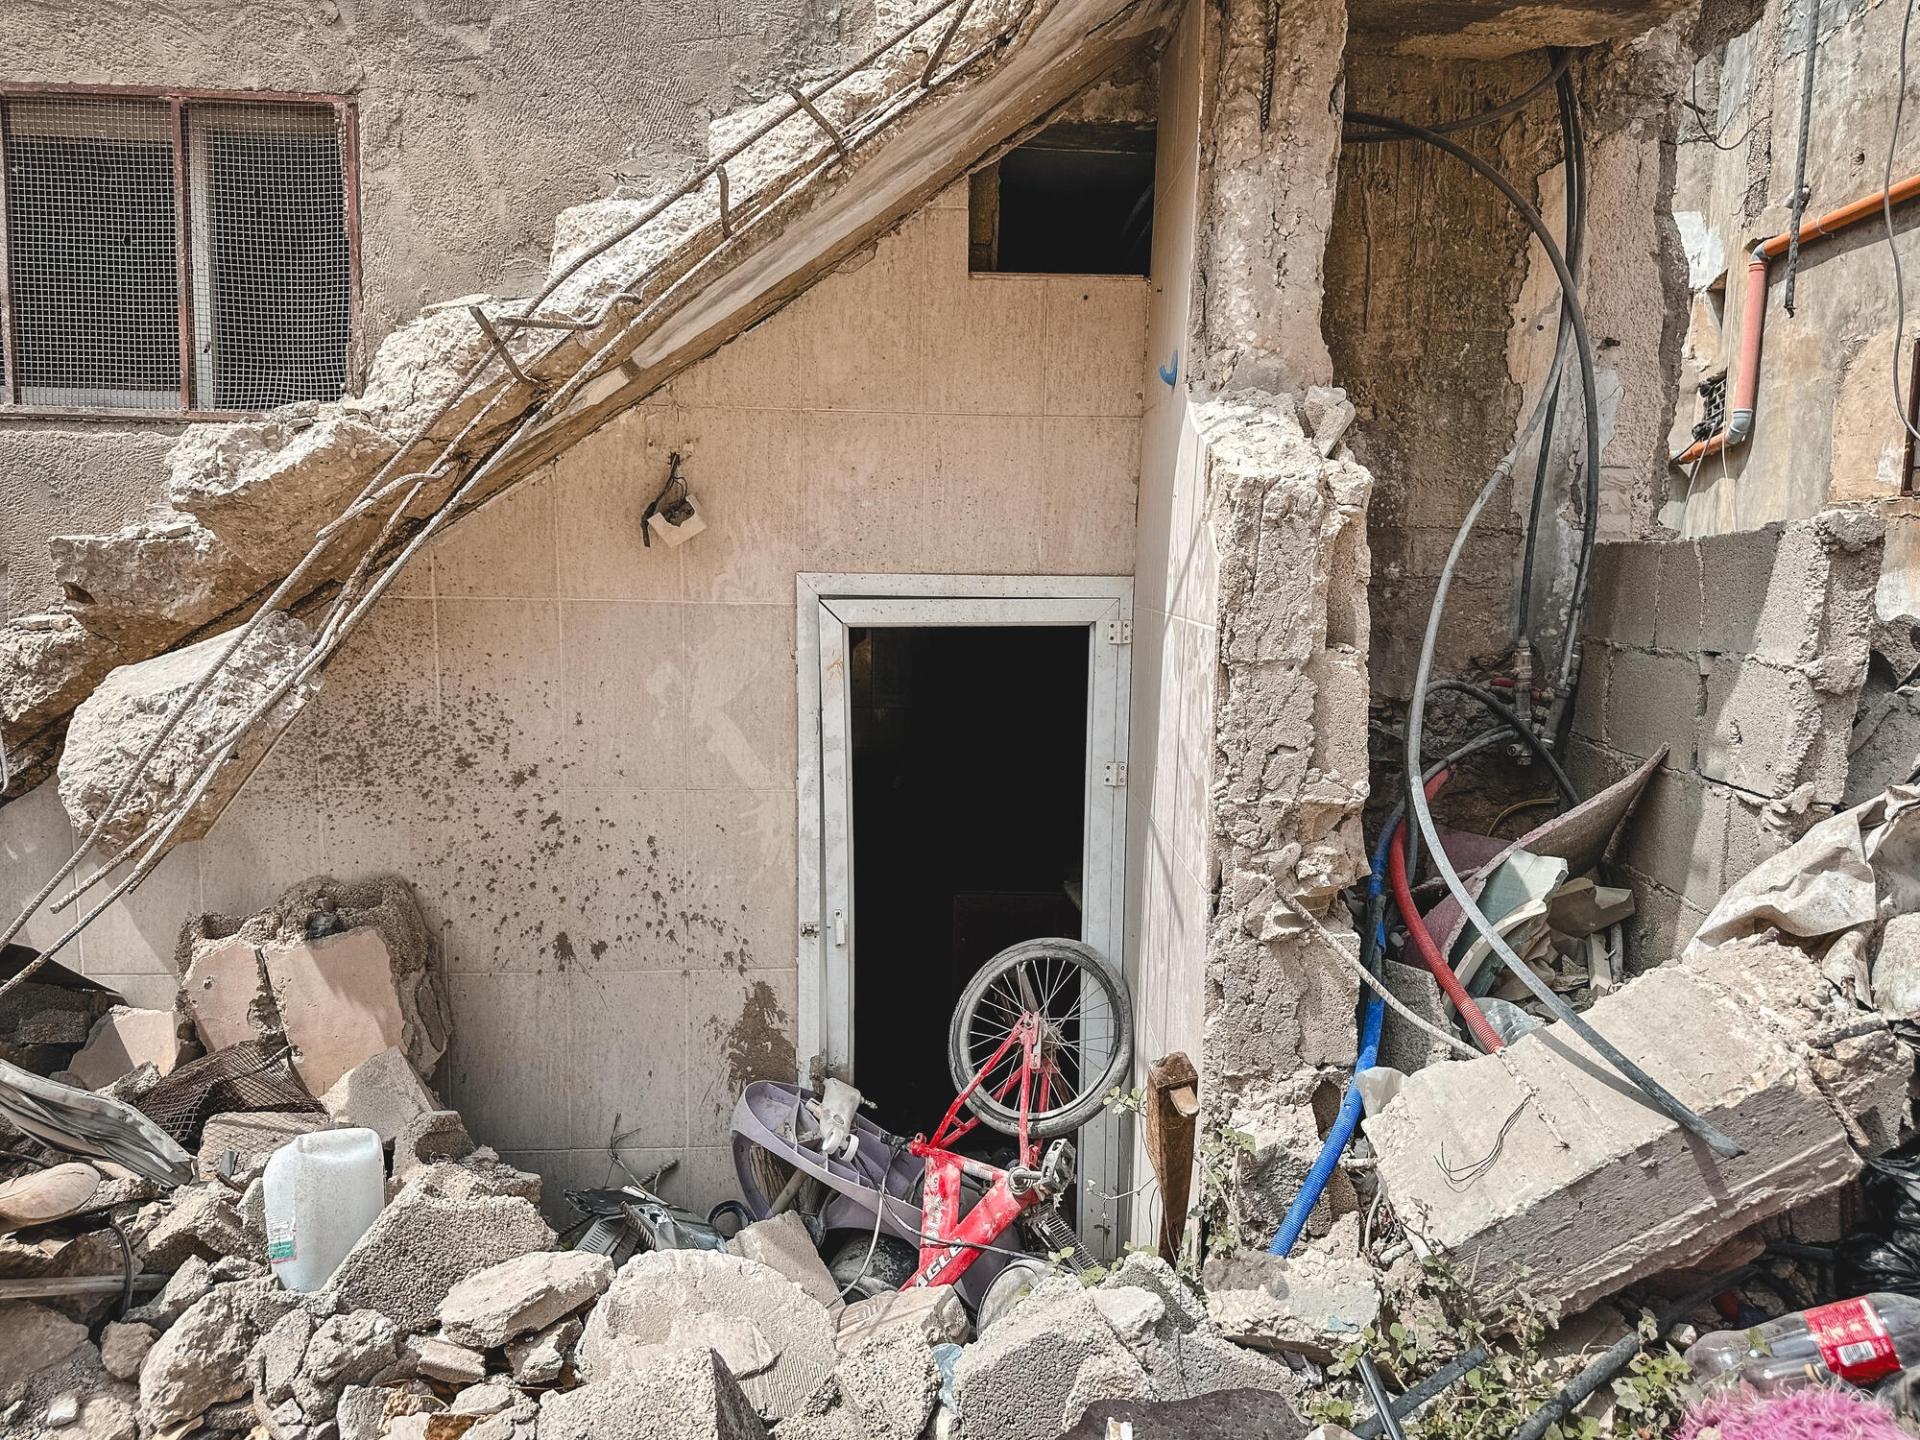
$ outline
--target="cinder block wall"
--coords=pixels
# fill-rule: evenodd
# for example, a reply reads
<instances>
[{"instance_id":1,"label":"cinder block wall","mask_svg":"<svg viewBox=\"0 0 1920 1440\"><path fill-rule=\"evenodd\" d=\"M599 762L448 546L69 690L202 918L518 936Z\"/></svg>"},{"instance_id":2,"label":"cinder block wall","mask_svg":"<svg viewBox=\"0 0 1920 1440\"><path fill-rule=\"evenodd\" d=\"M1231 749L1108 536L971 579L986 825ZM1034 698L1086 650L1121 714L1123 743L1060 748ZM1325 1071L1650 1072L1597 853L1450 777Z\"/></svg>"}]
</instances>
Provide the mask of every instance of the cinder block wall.
<instances>
[{"instance_id":1,"label":"cinder block wall","mask_svg":"<svg viewBox=\"0 0 1920 1440\"><path fill-rule=\"evenodd\" d=\"M1618 858L1640 904L1629 938L1629 964L1637 970L1659 964L1678 952L1728 885L1840 806L1846 789L1849 735L1866 673L1874 592L1880 567L1883 524L1869 512L1831 509L1803 522L1696 540L1612 543L1597 546L1585 632L1585 659L1568 760L1573 777L1590 794L1666 747L1665 759L1628 830Z\"/></svg>"}]
</instances>

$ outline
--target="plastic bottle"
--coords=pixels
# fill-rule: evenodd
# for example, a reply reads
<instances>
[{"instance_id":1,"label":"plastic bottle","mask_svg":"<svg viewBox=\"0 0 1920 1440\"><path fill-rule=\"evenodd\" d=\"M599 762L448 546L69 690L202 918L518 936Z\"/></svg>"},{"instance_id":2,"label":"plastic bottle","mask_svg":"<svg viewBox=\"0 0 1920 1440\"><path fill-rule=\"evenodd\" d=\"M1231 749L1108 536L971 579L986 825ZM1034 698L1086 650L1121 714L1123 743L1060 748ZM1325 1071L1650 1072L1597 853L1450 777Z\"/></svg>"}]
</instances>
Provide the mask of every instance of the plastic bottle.
<instances>
[{"instance_id":1,"label":"plastic bottle","mask_svg":"<svg viewBox=\"0 0 1920 1440\"><path fill-rule=\"evenodd\" d=\"M268 1161L263 1178L268 1260L284 1287L298 1292L321 1289L356 1241L371 1225L384 1204L384 1163L379 1134L368 1128L345 1128L303 1134L274 1152Z\"/></svg>"},{"instance_id":2,"label":"plastic bottle","mask_svg":"<svg viewBox=\"0 0 1920 1440\"><path fill-rule=\"evenodd\" d=\"M1839 1380L1866 1389L1920 1359L1920 1299L1884 1291L1787 1315L1750 1329L1717 1331L1703 1336L1684 1353L1698 1380L1707 1385L1745 1383L1764 1393Z\"/></svg>"}]
</instances>

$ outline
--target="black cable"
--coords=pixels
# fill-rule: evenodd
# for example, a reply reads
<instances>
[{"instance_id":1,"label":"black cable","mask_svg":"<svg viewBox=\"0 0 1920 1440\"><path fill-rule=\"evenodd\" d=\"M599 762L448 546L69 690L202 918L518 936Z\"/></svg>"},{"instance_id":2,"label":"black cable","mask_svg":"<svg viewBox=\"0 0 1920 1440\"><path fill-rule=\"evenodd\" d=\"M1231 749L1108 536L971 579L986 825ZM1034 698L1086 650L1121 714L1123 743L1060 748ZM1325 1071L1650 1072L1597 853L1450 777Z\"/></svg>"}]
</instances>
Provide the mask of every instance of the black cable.
<instances>
[{"instance_id":1,"label":"black cable","mask_svg":"<svg viewBox=\"0 0 1920 1440\"><path fill-rule=\"evenodd\" d=\"M1391 1402L1388 1410L1397 1419L1407 1418L1488 1360L1491 1355L1490 1347L1479 1343ZM1359 1440L1378 1440L1384 1429L1382 1417L1377 1415L1355 1425L1353 1433Z\"/></svg>"},{"instance_id":2,"label":"black cable","mask_svg":"<svg viewBox=\"0 0 1920 1440\"><path fill-rule=\"evenodd\" d=\"M1384 1424L1389 1440L1406 1440L1405 1432L1393 1412L1391 1400L1380 1375L1371 1358L1363 1353L1358 1357L1358 1368L1363 1384L1374 1407L1376 1416Z\"/></svg>"},{"instance_id":3,"label":"black cable","mask_svg":"<svg viewBox=\"0 0 1920 1440\"><path fill-rule=\"evenodd\" d=\"M1744 1153L1744 1148L1691 1109L1584 1020L1563 998L1516 955L1469 893L1439 844L1437 829L1423 793L1410 788L1410 808L1433 854L1434 864L1470 925L1483 937L1496 957L1551 1013L1670 1118L1728 1159ZM1358 116L1363 122L1403 131L1454 156L1494 185L1525 220L1554 267L1573 325L1581 371L1583 401L1588 418L1598 414L1593 348L1574 279L1565 258L1541 217L1502 173L1442 135L1384 117ZM1407 748L1409 768L1417 768L1426 694L1448 591L1465 544L1492 494L1511 476L1511 450L1479 490L1458 530L1439 577L1421 647L1408 722ZM1568 614L1576 617L1583 607L1591 554L1591 536L1597 521L1598 427L1590 421L1585 428L1589 457L1586 531ZM1577 650L1571 628L1563 658L1563 671L1570 673ZM1565 672L1556 693L1564 697L1569 688Z\"/></svg>"},{"instance_id":4,"label":"black cable","mask_svg":"<svg viewBox=\"0 0 1920 1440\"><path fill-rule=\"evenodd\" d=\"M1431 684L1426 691L1428 696L1444 692L1458 693L1471 698L1488 710L1495 719L1505 722L1545 765L1558 788L1571 806L1581 802L1579 793L1548 745L1518 713L1503 702L1489 688L1459 680L1442 680Z\"/></svg>"},{"instance_id":5,"label":"black cable","mask_svg":"<svg viewBox=\"0 0 1920 1440\"><path fill-rule=\"evenodd\" d=\"M1796 290L1802 227L1808 193L1806 174L1812 116L1821 6L1817 0L1808 0L1805 53L1788 248L1783 294L1783 309L1788 316L1794 316L1796 305Z\"/></svg>"},{"instance_id":6,"label":"black cable","mask_svg":"<svg viewBox=\"0 0 1920 1440\"><path fill-rule=\"evenodd\" d=\"M1528 644L1534 566L1562 384L1565 351L1571 335L1564 299L1560 301L1556 331L1556 341L1536 462L1524 547L1515 632L1520 643ZM1578 117L1577 97L1570 74L1563 73L1557 83L1565 172L1566 248L1569 267L1578 276L1584 252L1586 182L1584 140Z\"/></svg>"},{"instance_id":7,"label":"black cable","mask_svg":"<svg viewBox=\"0 0 1920 1440\"><path fill-rule=\"evenodd\" d=\"M1549 47L1547 52L1551 62L1548 73L1519 94L1497 106L1468 117L1437 123L1430 127L1432 134L1454 134L1508 117L1524 109L1538 95L1555 84L1567 73L1573 58L1572 50ZM1343 142L1361 144L1390 142L1401 137L1390 134L1362 133L1343 134ZM1370 118L1350 111L1345 120L1363 124L1377 130L1381 128Z\"/></svg>"},{"instance_id":8,"label":"black cable","mask_svg":"<svg viewBox=\"0 0 1920 1440\"><path fill-rule=\"evenodd\" d=\"M1589 1364L1551 1400L1539 1409L1514 1433L1513 1440L1541 1440L1545 1432L1576 1409L1631 1361L1647 1342L1636 1328ZM1662 1313L1656 1324L1656 1336L1663 1336L1709 1299L1755 1275L1759 1267L1746 1265L1686 1295Z\"/></svg>"}]
</instances>

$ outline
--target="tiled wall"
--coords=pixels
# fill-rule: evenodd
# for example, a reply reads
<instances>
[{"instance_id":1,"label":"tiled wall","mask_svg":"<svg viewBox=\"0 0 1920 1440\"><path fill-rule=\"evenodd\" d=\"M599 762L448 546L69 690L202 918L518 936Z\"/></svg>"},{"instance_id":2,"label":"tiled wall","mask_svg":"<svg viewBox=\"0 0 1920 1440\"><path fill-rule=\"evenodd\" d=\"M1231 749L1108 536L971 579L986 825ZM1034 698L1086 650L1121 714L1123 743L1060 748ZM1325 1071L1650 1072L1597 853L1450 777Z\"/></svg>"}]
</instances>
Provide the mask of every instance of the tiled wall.
<instances>
[{"instance_id":1,"label":"tiled wall","mask_svg":"<svg viewBox=\"0 0 1920 1440\"><path fill-rule=\"evenodd\" d=\"M1132 572L1147 299L1143 280L967 275L965 186L951 190L857 262L565 455L546 473L467 520L376 611L328 675L325 689L206 839L175 852L147 886L81 938L83 966L141 1001L163 1003L173 989L170 955L182 918L201 907L245 912L309 873L392 869L410 878L442 936L457 1028L441 1087L481 1138L561 1186L604 1181L612 1137L637 1173L682 1157L668 1192L706 1203L732 1189L725 1123L741 1079L793 1070L795 991L795 572L806 571L1125 574ZM44 876L73 839L49 787L0 816L0 900ZM710 528L680 549L642 548L637 521L677 448Z\"/></svg>"},{"instance_id":2,"label":"tiled wall","mask_svg":"<svg viewBox=\"0 0 1920 1440\"><path fill-rule=\"evenodd\" d=\"M1128 812L1128 933L1137 1008L1136 1057L1141 1080L1148 1063L1176 1049L1200 1063L1208 902L1207 857L1213 685L1216 666L1214 549L1208 526L1200 445L1192 427L1184 372L1169 385L1161 374L1185 365L1196 214L1201 15L1191 6L1162 59L1152 290L1148 311L1148 396L1143 424ZM1131 1213L1133 1240L1151 1242L1159 1219L1158 1198L1149 1184ZM1136 1187L1151 1175L1141 1152L1133 1167Z\"/></svg>"}]
</instances>

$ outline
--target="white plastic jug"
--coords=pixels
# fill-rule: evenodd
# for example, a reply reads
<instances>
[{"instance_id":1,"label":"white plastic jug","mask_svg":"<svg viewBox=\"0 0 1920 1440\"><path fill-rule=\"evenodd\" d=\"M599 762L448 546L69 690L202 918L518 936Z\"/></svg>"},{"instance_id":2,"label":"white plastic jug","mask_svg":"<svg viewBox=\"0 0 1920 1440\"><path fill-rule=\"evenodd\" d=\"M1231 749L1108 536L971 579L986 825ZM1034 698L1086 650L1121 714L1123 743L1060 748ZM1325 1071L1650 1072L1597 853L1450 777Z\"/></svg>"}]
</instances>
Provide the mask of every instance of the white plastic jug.
<instances>
[{"instance_id":1,"label":"white plastic jug","mask_svg":"<svg viewBox=\"0 0 1920 1440\"><path fill-rule=\"evenodd\" d=\"M381 1211L384 1201L384 1166L382 1144L374 1129L343 1128L303 1134L278 1149L268 1160L263 1179L268 1258L275 1274L288 1290L309 1291L320 1289Z\"/></svg>"}]
</instances>

